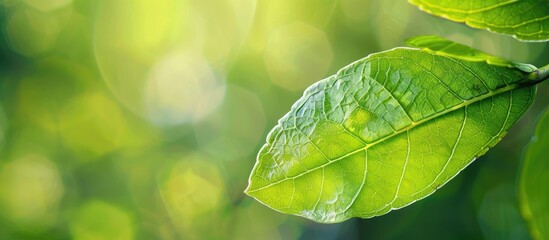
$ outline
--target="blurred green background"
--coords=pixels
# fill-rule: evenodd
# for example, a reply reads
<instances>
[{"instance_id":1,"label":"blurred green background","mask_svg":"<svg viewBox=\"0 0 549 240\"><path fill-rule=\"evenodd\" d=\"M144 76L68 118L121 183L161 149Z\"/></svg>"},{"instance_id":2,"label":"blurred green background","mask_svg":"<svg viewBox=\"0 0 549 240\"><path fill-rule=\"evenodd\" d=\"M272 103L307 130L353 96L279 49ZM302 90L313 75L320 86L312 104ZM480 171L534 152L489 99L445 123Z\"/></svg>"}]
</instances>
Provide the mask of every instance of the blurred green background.
<instances>
[{"instance_id":1,"label":"blurred green background","mask_svg":"<svg viewBox=\"0 0 549 240\"><path fill-rule=\"evenodd\" d=\"M473 29L425 14L405 1L364 0L0 0L0 239L377 239L465 239L528 239L527 228L518 211L515 186L522 152L531 135L539 114L549 103L547 83L541 84L535 105L501 143L430 197L403 209L372 219L354 219L340 224L324 225L273 211L243 194L256 154L269 131L309 85L336 72L340 68L371 53L401 46L406 38L422 34L439 35L503 57L540 66L549 63L549 49L545 43L521 43L510 37Z\"/></svg>"}]
</instances>

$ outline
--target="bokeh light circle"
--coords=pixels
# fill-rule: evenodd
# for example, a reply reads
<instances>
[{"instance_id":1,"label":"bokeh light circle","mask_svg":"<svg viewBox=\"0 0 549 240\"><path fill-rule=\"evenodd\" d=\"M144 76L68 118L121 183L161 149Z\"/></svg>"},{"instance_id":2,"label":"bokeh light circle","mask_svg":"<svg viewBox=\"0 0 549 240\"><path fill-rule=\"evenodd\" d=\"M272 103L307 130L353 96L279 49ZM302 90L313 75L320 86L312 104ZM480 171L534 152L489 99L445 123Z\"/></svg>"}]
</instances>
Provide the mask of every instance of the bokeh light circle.
<instances>
[{"instance_id":1,"label":"bokeh light circle","mask_svg":"<svg viewBox=\"0 0 549 240\"><path fill-rule=\"evenodd\" d=\"M22 0L25 4L29 6L37 9L43 12L47 12L56 10L63 7L69 6L72 2L74 0Z\"/></svg>"},{"instance_id":2,"label":"bokeh light circle","mask_svg":"<svg viewBox=\"0 0 549 240\"><path fill-rule=\"evenodd\" d=\"M58 37L64 27L69 19L72 12L72 8L65 8L61 10L53 12L45 12L29 7L23 5L14 7L13 13L9 14L5 30L9 44L12 50L24 56L31 57L50 51L55 48Z\"/></svg>"},{"instance_id":3,"label":"bokeh light circle","mask_svg":"<svg viewBox=\"0 0 549 240\"><path fill-rule=\"evenodd\" d=\"M94 40L96 61L109 88L124 106L156 125L170 127L198 121L216 109L223 97L226 74L225 66L238 52L240 46L248 34L255 11L255 0L239 0L208 2L189 0L170 0L157 2L145 0L122 0L120 1L106 1L99 10Z\"/></svg>"},{"instance_id":4,"label":"bokeh light circle","mask_svg":"<svg viewBox=\"0 0 549 240\"><path fill-rule=\"evenodd\" d=\"M272 32L269 38L266 46L264 59L267 71L273 83L286 89L296 91L301 90L324 77L331 64L333 55L330 44L324 32L317 28L302 22L297 22L282 27Z\"/></svg>"},{"instance_id":5,"label":"bokeh light circle","mask_svg":"<svg viewBox=\"0 0 549 240\"><path fill-rule=\"evenodd\" d=\"M85 203L74 211L73 215L69 224L71 234L73 239L80 240L105 239L130 240L134 239L134 229L133 220L130 214L122 209L112 204L98 200L92 200Z\"/></svg>"},{"instance_id":6,"label":"bokeh light circle","mask_svg":"<svg viewBox=\"0 0 549 240\"><path fill-rule=\"evenodd\" d=\"M165 207L169 214L171 221L179 233L186 238L199 239L202 234L206 233L210 236L215 236L222 237L219 232L211 232L211 229L219 229L223 224L221 209L225 208L228 204L225 197L225 186L218 167L206 158L195 154L190 154L182 158L173 165L168 167L166 171L160 175L158 182L158 189Z\"/></svg>"},{"instance_id":7,"label":"bokeh light circle","mask_svg":"<svg viewBox=\"0 0 549 240\"><path fill-rule=\"evenodd\" d=\"M171 53L156 64L151 70L145 88L145 92L144 96L147 118L157 125L177 125L182 123L195 122L206 116L219 106L223 98L225 90L225 83L218 78L205 59L198 55L192 53L175 51Z\"/></svg>"},{"instance_id":8,"label":"bokeh light circle","mask_svg":"<svg viewBox=\"0 0 549 240\"><path fill-rule=\"evenodd\" d=\"M64 192L64 187L57 166L47 158L41 155L35 154L27 154L0 167L0 206L2 210L3 216L8 218L10 222L18 226L33 229L46 229L54 224L58 214L58 205Z\"/></svg>"},{"instance_id":9,"label":"bokeh light circle","mask_svg":"<svg viewBox=\"0 0 549 240\"><path fill-rule=\"evenodd\" d=\"M201 151L217 158L227 161L236 160L240 160L251 155L261 141L263 141L266 122L265 116L262 105L257 95L250 91L234 85L229 85L224 103L217 112L213 114L194 126L195 135Z\"/></svg>"}]
</instances>

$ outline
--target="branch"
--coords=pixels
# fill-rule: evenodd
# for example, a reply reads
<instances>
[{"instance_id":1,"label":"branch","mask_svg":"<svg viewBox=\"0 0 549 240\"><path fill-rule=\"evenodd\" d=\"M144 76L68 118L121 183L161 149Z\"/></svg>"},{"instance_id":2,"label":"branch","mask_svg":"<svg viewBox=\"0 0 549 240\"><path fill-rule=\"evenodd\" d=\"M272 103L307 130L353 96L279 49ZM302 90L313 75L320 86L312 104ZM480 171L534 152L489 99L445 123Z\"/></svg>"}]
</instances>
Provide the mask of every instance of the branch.
<instances>
[{"instance_id":1,"label":"branch","mask_svg":"<svg viewBox=\"0 0 549 240\"><path fill-rule=\"evenodd\" d=\"M546 66L536 69L536 70L529 74L528 78L535 81L536 84L546 80L549 78L549 65L546 65Z\"/></svg>"}]
</instances>

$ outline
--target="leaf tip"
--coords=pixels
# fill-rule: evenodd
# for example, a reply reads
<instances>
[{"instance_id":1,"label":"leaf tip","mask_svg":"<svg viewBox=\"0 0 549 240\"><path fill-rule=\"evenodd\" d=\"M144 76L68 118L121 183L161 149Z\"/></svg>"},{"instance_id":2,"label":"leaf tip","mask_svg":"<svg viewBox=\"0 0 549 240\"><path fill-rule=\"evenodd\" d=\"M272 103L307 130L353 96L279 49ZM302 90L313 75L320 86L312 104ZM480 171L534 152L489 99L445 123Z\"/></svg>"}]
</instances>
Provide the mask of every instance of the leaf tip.
<instances>
[{"instance_id":1,"label":"leaf tip","mask_svg":"<svg viewBox=\"0 0 549 240\"><path fill-rule=\"evenodd\" d=\"M250 193L250 185L248 185L248 188L247 186L243 192L244 193L249 196L251 196Z\"/></svg>"},{"instance_id":2,"label":"leaf tip","mask_svg":"<svg viewBox=\"0 0 549 240\"><path fill-rule=\"evenodd\" d=\"M256 187L254 187L252 182L250 179L250 182L249 182L247 187L244 189L243 193L244 193L249 196L255 198L254 193L256 191Z\"/></svg>"}]
</instances>

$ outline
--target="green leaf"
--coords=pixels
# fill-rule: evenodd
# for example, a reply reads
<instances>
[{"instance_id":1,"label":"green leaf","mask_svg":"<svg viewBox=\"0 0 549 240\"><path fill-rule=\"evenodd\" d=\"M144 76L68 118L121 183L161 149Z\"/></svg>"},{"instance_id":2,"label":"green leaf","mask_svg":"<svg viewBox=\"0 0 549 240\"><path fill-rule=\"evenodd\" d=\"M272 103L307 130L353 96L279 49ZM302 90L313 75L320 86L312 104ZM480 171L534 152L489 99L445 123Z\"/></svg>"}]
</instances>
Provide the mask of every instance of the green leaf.
<instances>
[{"instance_id":1,"label":"green leaf","mask_svg":"<svg viewBox=\"0 0 549 240\"><path fill-rule=\"evenodd\" d=\"M521 205L521 210L522 214L529 224L531 234L534 239L549 239L549 193L547 190L547 185L549 182L549 163L547 155L547 148L549 145L549 109L545 111L537 125L535 133L525 153L519 181L519 197Z\"/></svg>"},{"instance_id":2,"label":"green leaf","mask_svg":"<svg viewBox=\"0 0 549 240\"><path fill-rule=\"evenodd\" d=\"M474 62L486 62L492 65L511 67L516 67L526 72L533 72L537 68L529 64L518 63L507 60L500 57L490 55L486 53L452 41L436 36L418 36L406 40L406 44L410 46L433 51L439 54Z\"/></svg>"},{"instance_id":3,"label":"green leaf","mask_svg":"<svg viewBox=\"0 0 549 240\"><path fill-rule=\"evenodd\" d=\"M473 28L484 29L494 32L510 35L522 41L549 41L549 1L545 0L463 0L459 1L445 0L409 0L410 3L417 6L422 10L430 14L448 19L457 22L463 22Z\"/></svg>"},{"instance_id":4,"label":"green leaf","mask_svg":"<svg viewBox=\"0 0 549 240\"><path fill-rule=\"evenodd\" d=\"M311 85L268 135L267 142L260 151L245 192L271 208L284 213L299 215L322 223L335 223L354 217L368 218L384 214L394 209L399 209L427 196L451 179L474 160L496 144L531 105L535 89L525 77L529 74L517 68L492 65L482 61L473 62L423 49L396 48L389 51L373 54L342 69L337 74Z\"/></svg>"}]
</instances>

